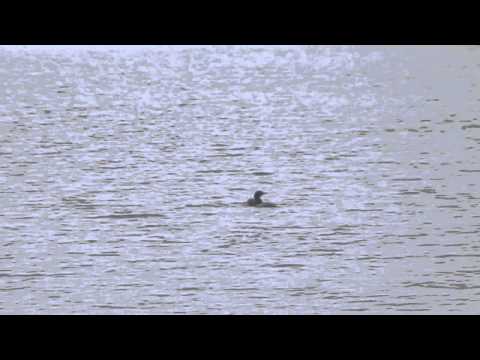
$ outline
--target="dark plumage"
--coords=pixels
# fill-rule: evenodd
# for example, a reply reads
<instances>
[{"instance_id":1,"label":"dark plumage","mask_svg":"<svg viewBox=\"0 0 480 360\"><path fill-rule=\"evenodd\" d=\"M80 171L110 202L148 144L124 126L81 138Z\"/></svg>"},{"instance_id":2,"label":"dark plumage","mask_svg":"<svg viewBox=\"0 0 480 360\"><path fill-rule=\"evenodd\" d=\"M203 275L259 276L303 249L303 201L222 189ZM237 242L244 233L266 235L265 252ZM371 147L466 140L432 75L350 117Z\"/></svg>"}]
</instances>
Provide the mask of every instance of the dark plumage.
<instances>
[{"instance_id":1,"label":"dark plumage","mask_svg":"<svg viewBox=\"0 0 480 360\"><path fill-rule=\"evenodd\" d=\"M265 194L264 192L260 191L256 191L253 198L248 199L247 203L251 206L255 206L260 204L263 202L261 198L261 196Z\"/></svg>"},{"instance_id":2,"label":"dark plumage","mask_svg":"<svg viewBox=\"0 0 480 360\"><path fill-rule=\"evenodd\" d=\"M266 202L262 202L264 201L260 198L265 194L263 191L256 191L253 198L248 199L247 204L248 206L267 207L274 207L277 205L270 203Z\"/></svg>"}]
</instances>

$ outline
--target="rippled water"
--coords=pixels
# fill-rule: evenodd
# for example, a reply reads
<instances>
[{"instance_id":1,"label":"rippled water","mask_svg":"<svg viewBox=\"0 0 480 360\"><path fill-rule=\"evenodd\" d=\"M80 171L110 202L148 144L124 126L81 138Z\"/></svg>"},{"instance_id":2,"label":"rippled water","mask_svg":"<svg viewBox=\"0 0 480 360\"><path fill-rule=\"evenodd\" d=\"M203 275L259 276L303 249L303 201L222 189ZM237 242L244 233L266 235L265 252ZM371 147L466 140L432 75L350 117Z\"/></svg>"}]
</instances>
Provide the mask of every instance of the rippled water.
<instances>
[{"instance_id":1,"label":"rippled water","mask_svg":"<svg viewBox=\"0 0 480 360\"><path fill-rule=\"evenodd\" d=\"M55 313L213 314L480 313L480 112L480 49L473 46L356 46L222 47L66 48L0 47L0 248L0 313ZM264 199L280 204L275 208L250 208L241 204L258 189L268 192Z\"/></svg>"}]
</instances>

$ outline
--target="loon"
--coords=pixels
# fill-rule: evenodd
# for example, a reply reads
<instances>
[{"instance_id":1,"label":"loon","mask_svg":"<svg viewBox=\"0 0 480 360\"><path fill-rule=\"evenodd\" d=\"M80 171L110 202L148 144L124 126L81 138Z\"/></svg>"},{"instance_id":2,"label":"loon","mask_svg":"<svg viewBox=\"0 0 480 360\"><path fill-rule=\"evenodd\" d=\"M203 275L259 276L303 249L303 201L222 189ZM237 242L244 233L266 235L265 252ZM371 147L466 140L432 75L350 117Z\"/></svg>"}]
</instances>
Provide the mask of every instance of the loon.
<instances>
[{"instance_id":1,"label":"loon","mask_svg":"<svg viewBox=\"0 0 480 360\"><path fill-rule=\"evenodd\" d=\"M248 199L247 204L248 206L267 207L276 207L276 205L272 203L267 202L263 202L261 198L266 193L262 191L256 191L253 198Z\"/></svg>"}]
</instances>

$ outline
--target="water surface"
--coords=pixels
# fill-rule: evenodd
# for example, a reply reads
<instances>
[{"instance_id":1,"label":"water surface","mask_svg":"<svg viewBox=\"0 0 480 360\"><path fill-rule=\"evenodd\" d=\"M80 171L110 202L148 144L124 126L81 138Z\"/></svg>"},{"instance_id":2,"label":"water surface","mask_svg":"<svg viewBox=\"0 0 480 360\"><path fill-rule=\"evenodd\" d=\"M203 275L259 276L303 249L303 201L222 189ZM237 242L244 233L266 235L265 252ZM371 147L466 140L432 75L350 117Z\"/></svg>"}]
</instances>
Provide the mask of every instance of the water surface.
<instances>
[{"instance_id":1,"label":"water surface","mask_svg":"<svg viewBox=\"0 0 480 360\"><path fill-rule=\"evenodd\" d=\"M72 48L0 47L0 92L0 313L73 314L332 314L480 313L480 197L479 193L480 155L480 49L473 46L302 46L280 47L206 47ZM240 204L259 189L268 193L264 198L279 204L278 208L250 208Z\"/></svg>"}]
</instances>

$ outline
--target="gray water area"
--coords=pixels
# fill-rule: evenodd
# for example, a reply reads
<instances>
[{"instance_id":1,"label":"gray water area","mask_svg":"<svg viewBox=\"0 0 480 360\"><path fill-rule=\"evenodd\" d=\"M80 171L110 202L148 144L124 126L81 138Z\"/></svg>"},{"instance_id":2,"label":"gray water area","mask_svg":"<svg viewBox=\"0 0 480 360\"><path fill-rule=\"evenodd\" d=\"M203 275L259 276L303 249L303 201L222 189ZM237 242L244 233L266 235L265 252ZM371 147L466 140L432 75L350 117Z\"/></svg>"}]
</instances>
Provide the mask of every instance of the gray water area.
<instances>
[{"instance_id":1,"label":"gray water area","mask_svg":"<svg viewBox=\"0 0 480 360\"><path fill-rule=\"evenodd\" d=\"M480 314L480 50L478 46L237 46L155 47L2 47L0 54L0 314ZM256 208L242 205L257 189L267 192L263 199L278 203L277 208Z\"/></svg>"}]
</instances>

